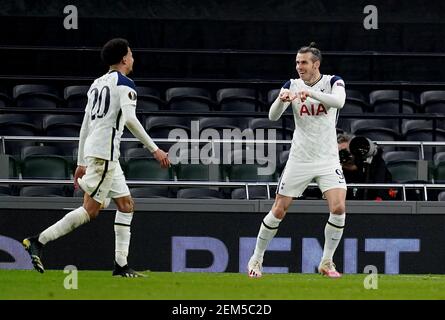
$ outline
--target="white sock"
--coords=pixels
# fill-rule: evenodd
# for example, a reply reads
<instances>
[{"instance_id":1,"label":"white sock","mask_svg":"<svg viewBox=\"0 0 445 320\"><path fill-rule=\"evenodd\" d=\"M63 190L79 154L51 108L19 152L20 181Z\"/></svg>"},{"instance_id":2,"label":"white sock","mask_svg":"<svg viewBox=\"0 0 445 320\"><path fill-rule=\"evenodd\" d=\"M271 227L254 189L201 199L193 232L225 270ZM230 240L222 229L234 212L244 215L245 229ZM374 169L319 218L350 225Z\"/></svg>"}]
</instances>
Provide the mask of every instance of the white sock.
<instances>
[{"instance_id":1,"label":"white sock","mask_svg":"<svg viewBox=\"0 0 445 320\"><path fill-rule=\"evenodd\" d=\"M328 222L325 227L325 240L322 260L332 260L336 249L340 241L342 236L345 223L345 213L339 215L330 213L329 217Z\"/></svg>"},{"instance_id":2,"label":"white sock","mask_svg":"<svg viewBox=\"0 0 445 320\"><path fill-rule=\"evenodd\" d=\"M83 207L80 207L68 213L60 220L40 233L38 240L41 243L45 245L47 242L55 240L64 235L72 231L81 225L90 221L90 218L87 212Z\"/></svg>"},{"instance_id":3,"label":"white sock","mask_svg":"<svg viewBox=\"0 0 445 320\"><path fill-rule=\"evenodd\" d=\"M115 234L115 260L120 267L127 265L127 259L129 248L131 234L130 229L131 223L133 216L133 212L129 213L124 213L117 210L116 213L114 226Z\"/></svg>"},{"instance_id":4,"label":"white sock","mask_svg":"<svg viewBox=\"0 0 445 320\"><path fill-rule=\"evenodd\" d=\"M271 210L264 218L262 223L257 237L256 246L254 251L253 258L261 262L263 261L263 257L266 250L270 242L278 231L278 227L282 219L275 218Z\"/></svg>"}]
</instances>

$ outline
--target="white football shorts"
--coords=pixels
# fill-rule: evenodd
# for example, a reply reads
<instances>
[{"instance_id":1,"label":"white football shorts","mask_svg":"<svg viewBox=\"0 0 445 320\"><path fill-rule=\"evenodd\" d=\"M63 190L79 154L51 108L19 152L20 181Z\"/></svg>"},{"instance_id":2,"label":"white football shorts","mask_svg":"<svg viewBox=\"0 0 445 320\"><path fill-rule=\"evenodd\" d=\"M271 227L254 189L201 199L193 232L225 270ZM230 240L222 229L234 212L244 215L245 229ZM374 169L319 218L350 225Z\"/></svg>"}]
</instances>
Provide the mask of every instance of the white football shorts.
<instances>
[{"instance_id":1,"label":"white football shorts","mask_svg":"<svg viewBox=\"0 0 445 320\"><path fill-rule=\"evenodd\" d=\"M312 181L316 182L322 193L328 190L336 188L347 189L346 183L340 163L336 163L331 161L315 162L310 163L306 162L297 162L288 160L278 183L277 192L278 194L290 197L300 197L308 186Z\"/></svg>"},{"instance_id":2,"label":"white football shorts","mask_svg":"<svg viewBox=\"0 0 445 320\"><path fill-rule=\"evenodd\" d=\"M112 161L91 157L86 157L87 167L85 175L83 177L78 179L79 185L83 191L90 195L93 199L104 205L107 198L118 198L130 195L129 189L126 183L125 177L120 165L119 161Z\"/></svg>"}]
</instances>

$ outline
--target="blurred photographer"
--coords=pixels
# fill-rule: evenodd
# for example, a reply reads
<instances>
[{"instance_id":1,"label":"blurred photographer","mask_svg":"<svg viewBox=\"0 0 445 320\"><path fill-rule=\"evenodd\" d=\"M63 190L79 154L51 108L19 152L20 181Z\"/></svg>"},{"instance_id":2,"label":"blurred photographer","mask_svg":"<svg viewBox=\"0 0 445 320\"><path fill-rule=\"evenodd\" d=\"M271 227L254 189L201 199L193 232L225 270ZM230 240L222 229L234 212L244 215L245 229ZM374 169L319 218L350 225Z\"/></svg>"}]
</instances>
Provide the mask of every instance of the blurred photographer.
<instances>
[{"instance_id":1,"label":"blurred photographer","mask_svg":"<svg viewBox=\"0 0 445 320\"><path fill-rule=\"evenodd\" d=\"M347 134L339 134L337 138L340 160L347 183L388 183L392 182L392 177L382 157L383 150L369 139L363 136L354 136ZM390 200L395 198L394 190L357 188L348 188L347 199L352 200Z\"/></svg>"}]
</instances>

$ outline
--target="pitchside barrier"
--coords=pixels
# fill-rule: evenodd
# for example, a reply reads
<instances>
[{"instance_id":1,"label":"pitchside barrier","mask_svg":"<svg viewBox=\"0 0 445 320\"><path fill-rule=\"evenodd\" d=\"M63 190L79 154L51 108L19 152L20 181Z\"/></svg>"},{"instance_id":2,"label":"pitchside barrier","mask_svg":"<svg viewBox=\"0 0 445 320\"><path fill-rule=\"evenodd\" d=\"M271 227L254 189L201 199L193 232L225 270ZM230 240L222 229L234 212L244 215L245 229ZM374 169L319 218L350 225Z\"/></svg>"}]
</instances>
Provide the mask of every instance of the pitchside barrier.
<instances>
[{"instance_id":1,"label":"pitchside barrier","mask_svg":"<svg viewBox=\"0 0 445 320\"><path fill-rule=\"evenodd\" d=\"M273 200L261 200L153 199L137 198L135 215L133 220L129 262L138 270L185 272L245 272L247 261L252 252L259 227L264 216L271 208ZM342 241L335 255L335 263L343 273L363 273L366 266L374 266L379 273L394 274L443 274L445 234L445 203L439 202L389 201L383 202L358 201L348 201L347 206L347 219ZM327 202L320 200L295 200L265 255L264 272L283 273L291 272L314 273L321 257L323 242L323 231L328 215ZM24 237L38 233L61 218L70 210L79 206L81 198L51 198L2 197L0 203L0 269L32 269L31 262L20 243ZM45 266L49 269L62 269L67 265L74 265L81 269L111 270L113 266L114 248L114 233L113 226L115 209L113 205L103 211L97 219L46 246L44 257Z\"/></svg>"},{"instance_id":2,"label":"pitchside barrier","mask_svg":"<svg viewBox=\"0 0 445 320\"><path fill-rule=\"evenodd\" d=\"M271 208L274 199L259 200L212 199L136 198L136 211L132 225L132 234L129 261L133 267L139 270L186 272L245 272L247 261L252 253L259 227L264 216ZM373 266L379 273L394 274L428 273L437 274L443 273L442 265L445 259L445 202L435 201L348 201L346 226L343 237L335 256L335 262L339 270L345 273L361 273ZM264 260L264 272L275 273L299 272L314 273L321 257L324 238L323 234L329 211L325 200L296 200L291 207L276 236L270 244ZM80 207L82 198L58 197L24 197L2 196L0 200L0 269L32 269L31 261L20 243L24 237L36 234L57 221L74 208ZM68 265L74 265L80 269L112 270L114 254L114 215L115 209L112 205L95 220L46 246L43 260L47 269L61 269ZM277 182L151 181L140 181L128 180L129 186L166 185L174 187L187 186L215 187L245 187L247 195L250 186L275 187ZM420 183L415 184L350 184L349 187L390 187L401 188L405 199L405 189L412 188L423 191L426 200L428 189L445 189L445 185ZM72 185L72 180L10 179L0 179L0 184L21 185ZM404 142L416 146L437 145L441 142Z\"/></svg>"}]
</instances>

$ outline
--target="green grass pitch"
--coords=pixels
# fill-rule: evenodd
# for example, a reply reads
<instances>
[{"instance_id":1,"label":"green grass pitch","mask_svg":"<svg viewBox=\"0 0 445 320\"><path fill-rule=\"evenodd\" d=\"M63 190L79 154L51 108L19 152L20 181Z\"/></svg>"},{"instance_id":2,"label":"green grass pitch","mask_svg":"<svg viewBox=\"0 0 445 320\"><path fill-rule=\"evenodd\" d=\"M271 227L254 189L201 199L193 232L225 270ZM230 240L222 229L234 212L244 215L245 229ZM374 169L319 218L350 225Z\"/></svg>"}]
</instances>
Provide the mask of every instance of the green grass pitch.
<instances>
[{"instance_id":1,"label":"green grass pitch","mask_svg":"<svg viewBox=\"0 0 445 320\"><path fill-rule=\"evenodd\" d=\"M78 284L78 289L65 289L64 282L69 284L73 283L62 270L50 270L42 274L29 270L0 270L0 300L40 299L49 300L55 299L60 300L96 299L105 300L123 299L142 300L323 300L341 299L346 300L368 300L445 299L445 275L378 275L378 289L364 289L365 274L345 275L340 279L329 279L316 274L266 274L260 279L249 279L246 274L230 273L191 273L145 272L147 278L120 278L112 277L110 271L85 271L79 270L77 274Z\"/></svg>"}]
</instances>

